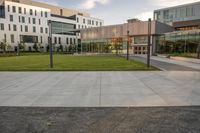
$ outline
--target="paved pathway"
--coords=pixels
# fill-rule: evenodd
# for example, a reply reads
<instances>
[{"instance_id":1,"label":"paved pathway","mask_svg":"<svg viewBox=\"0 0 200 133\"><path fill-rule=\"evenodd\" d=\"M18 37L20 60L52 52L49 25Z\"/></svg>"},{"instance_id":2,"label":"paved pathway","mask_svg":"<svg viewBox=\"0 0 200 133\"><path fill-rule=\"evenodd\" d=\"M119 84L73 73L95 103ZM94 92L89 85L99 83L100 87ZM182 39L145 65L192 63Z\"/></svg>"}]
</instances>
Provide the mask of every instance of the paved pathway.
<instances>
[{"instance_id":1,"label":"paved pathway","mask_svg":"<svg viewBox=\"0 0 200 133\"><path fill-rule=\"evenodd\" d=\"M187 62L174 60L166 58L153 56L151 58L151 65L152 65L162 70L167 71L200 71L200 64L191 63ZM146 56L138 55L139 56L135 56L129 57L132 59L143 62L144 63L146 63Z\"/></svg>"},{"instance_id":2,"label":"paved pathway","mask_svg":"<svg viewBox=\"0 0 200 133\"><path fill-rule=\"evenodd\" d=\"M0 106L25 106L58 107L94 107L137 106L167 106L200 105L200 72L185 71L185 72L176 71L166 72L157 71L155 72L0 72Z\"/></svg>"}]
</instances>

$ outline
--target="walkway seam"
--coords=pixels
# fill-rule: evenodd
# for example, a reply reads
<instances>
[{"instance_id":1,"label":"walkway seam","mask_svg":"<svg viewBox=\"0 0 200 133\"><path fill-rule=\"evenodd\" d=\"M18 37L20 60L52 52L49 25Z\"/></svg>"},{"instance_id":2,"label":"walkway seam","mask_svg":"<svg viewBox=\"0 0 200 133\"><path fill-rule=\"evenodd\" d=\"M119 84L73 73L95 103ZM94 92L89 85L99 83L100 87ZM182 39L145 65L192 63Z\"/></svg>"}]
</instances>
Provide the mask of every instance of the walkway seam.
<instances>
[{"instance_id":1,"label":"walkway seam","mask_svg":"<svg viewBox=\"0 0 200 133\"><path fill-rule=\"evenodd\" d=\"M167 105L168 107L169 105L169 103L164 99L166 98L164 98L151 87L144 82L140 79L138 77L138 81L139 79L145 86L151 90L163 100Z\"/></svg>"},{"instance_id":2,"label":"walkway seam","mask_svg":"<svg viewBox=\"0 0 200 133\"><path fill-rule=\"evenodd\" d=\"M99 106L101 106L101 101L102 89L102 84L101 86L102 82L102 73L101 71L99 76L100 78L100 84L99 88L100 88L99 101Z\"/></svg>"}]
</instances>

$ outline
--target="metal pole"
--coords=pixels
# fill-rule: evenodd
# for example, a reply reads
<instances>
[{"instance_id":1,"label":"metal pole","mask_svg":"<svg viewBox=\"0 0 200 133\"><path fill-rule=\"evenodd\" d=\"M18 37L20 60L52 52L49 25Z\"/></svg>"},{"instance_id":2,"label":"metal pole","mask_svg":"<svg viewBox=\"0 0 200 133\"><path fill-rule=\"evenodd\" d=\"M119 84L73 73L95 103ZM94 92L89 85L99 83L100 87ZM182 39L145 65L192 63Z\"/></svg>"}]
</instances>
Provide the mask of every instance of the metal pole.
<instances>
[{"instance_id":1,"label":"metal pole","mask_svg":"<svg viewBox=\"0 0 200 133\"><path fill-rule=\"evenodd\" d=\"M147 66L149 69L150 65L150 54L151 40L151 19L149 19L148 22L148 46L147 59Z\"/></svg>"},{"instance_id":2,"label":"metal pole","mask_svg":"<svg viewBox=\"0 0 200 133\"><path fill-rule=\"evenodd\" d=\"M200 59L200 45L199 43L197 50L197 58Z\"/></svg>"},{"instance_id":3,"label":"metal pole","mask_svg":"<svg viewBox=\"0 0 200 133\"><path fill-rule=\"evenodd\" d=\"M52 41L52 23L50 19L49 22L49 43L50 57L50 68L53 68L53 54Z\"/></svg>"},{"instance_id":4,"label":"metal pole","mask_svg":"<svg viewBox=\"0 0 200 133\"><path fill-rule=\"evenodd\" d=\"M184 49L184 53L186 53L186 34L185 36L185 40Z\"/></svg>"},{"instance_id":5,"label":"metal pole","mask_svg":"<svg viewBox=\"0 0 200 133\"><path fill-rule=\"evenodd\" d=\"M128 39L127 42L127 60L129 60L129 31L128 29L127 34Z\"/></svg>"}]
</instances>

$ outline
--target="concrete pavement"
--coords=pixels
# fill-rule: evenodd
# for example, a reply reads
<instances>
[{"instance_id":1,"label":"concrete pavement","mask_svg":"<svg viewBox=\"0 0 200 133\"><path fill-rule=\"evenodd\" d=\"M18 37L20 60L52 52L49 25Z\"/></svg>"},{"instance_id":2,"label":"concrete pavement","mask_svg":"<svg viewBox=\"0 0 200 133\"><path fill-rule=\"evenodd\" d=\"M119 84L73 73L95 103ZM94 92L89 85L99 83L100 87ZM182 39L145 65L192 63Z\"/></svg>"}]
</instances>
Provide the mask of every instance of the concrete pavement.
<instances>
[{"instance_id":1,"label":"concrete pavement","mask_svg":"<svg viewBox=\"0 0 200 133\"><path fill-rule=\"evenodd\" d=\"M29 106L52 107L113 107L117 106L121 107L134 106L181 106L200 105L200 72L184 71L163 71L165 72L157 71L152 71L148 72L0 72L0 106Z\"/></svg>"}]
</instances>

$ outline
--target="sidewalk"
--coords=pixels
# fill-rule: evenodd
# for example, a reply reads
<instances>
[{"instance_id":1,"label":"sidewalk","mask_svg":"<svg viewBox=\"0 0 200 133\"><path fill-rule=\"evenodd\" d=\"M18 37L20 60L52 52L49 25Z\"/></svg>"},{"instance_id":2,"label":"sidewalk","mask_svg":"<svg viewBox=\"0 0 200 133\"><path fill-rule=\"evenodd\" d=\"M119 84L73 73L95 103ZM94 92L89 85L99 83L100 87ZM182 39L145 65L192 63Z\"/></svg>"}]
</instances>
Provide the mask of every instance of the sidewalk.
<instances>
[{"instance_id":1,"label":"sidewalk","mask_svg":"<svg viewBox=\"0 0 200 133\"><path fill-rule=\"evenodd\" d=\"M151 58L155 60L163 61L166 62L173 63L179 65L181 65L195 69L196 69L200 70L200 64L195 63L191 63L186 61L175 60L167 58L162 57L152 56Z\"/></svg>"},{"instance_id":2,"label":"sidewalk","mask_svg":"<svg viewBox=\"0 0 200 133\"><path fill-rule=\"evenodd\" d=\"M200 71L200 64L187 62L183 61L180 61L167 58L163 57L153 56L151 56L151 64L156 67L161 68L159 69L164 70L168 71L166 70L179 71ZM135 56L131 56L131 58L142 62L145 63L146 63L146 55L137 55Z\"/></svg>"},{"instance_id":3,"label":"sidewalk","mask_svg":"<svg viewBox=\"0 0 200 133\"><path fill-rule=\"evenodd\" d=\"M183 106L200 105L200 72L195 72L159 71L145 72L143 72L0 72L0 106L13 106L42 107L127 107L134 106L132 107L163 106Z\"/></svg>"}]
</instances>

